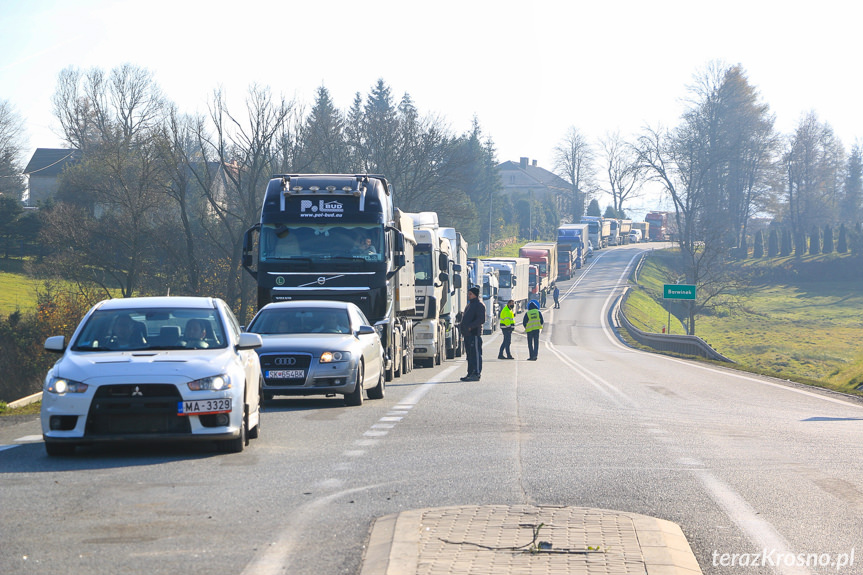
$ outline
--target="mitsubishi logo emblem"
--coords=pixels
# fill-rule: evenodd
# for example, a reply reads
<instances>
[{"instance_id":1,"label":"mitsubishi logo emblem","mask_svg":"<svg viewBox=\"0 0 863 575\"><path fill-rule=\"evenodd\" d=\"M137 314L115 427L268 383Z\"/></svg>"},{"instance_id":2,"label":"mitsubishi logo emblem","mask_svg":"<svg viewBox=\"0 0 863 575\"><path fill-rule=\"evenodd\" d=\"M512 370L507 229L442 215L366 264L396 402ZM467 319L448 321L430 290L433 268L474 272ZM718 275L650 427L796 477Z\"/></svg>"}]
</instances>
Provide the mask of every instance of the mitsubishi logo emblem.
<instances>
[{"instance_id":1,"label":"mitsubishi logo emblem","mask_svg":"<svg viewBox=\"0 0 863 575\"><path fill-rule=\"evenodd\" d=\"M134 396L143 396L143 394L139 387L140 386L136 386L134 391L133 391L131 395Z\"/></svg>"}]
</instances>

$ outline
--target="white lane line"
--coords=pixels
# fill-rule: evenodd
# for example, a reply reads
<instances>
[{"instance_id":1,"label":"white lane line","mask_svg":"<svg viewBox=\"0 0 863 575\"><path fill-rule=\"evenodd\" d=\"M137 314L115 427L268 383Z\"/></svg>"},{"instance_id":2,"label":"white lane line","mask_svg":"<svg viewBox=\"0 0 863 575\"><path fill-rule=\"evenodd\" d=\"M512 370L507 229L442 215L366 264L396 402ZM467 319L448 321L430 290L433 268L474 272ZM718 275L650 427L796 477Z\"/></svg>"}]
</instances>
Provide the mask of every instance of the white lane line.
<instances>
[{"instance_id":1,"label":"white lane line","mask_svg":"<svg viewBox=\"0 0 863 575\"><path fill-rule=\"evenodd\" d=\"M397 425L394 423L376 423L371 426L371 429L392 429Z\"/></svg>"},{"instance_id":2,"label":"white lane line","mask_svg":"<svg viewBox=\"0 0 863 575\"><path fill-rule=\"evenodd\" d=\"M404 417L405 416L386 416L380 418L379 421L384 422L397 422L401 421Z\"/></svg>"},{"instance_id":3,"label":"white lane line","mask_svg":"<svg viewBox=\"0 0 863 575\"><path fill-rule=\"evenodd\" d=\"M298 544L309 545L306 536L307 531L306 526L313 522L317 522L321 516L326 515L326 507L336 500L363 491L372 490L388 484L380 483L341 491L319 498L300 507L290 514L287 524L278 535L277 540L273 541L255 556L242 572L242 575L281 575L292 572L291 565L291 553Z\"/></svg>"},{"instance_id":4,"label":"white lane line","mask_svg":"<svg viewBox=\"0 0 863 575\"><path fill-rule=\"evenodd\" d=\"M383 431L367 430L363 435L367 437L382 437L388 434L388 431Z\"/></svg>"},{"instance_id":5,"label":"white lane line","mask_svg":"<svg viewBox=\"0 0 863 575\"><path fill-rule=\"evenodd\" d=\"M589 370L557 349L550 341L546 341L546 348L550 351L563 363L579 375L598 391L620 408L630 408L635 407L631 399L614 385Z\"/></svg>"},{"instance_id":6,"label":"white lane line","mask_svg":"<svg viewBox=\"0 0 863 575\"><path fill-rule=\"evenodd\" d=\"M775 551L774 556L788 557L792 555L788 542L770 523L760 517L757 511L730 487L706 470L692 470L693 474L701 481L708 493L714 500L757 547L767 552ZM782 562L774 567L782 575L810 575L810 571L801 567L788 565Z\"/></svg>"}]
</instances>

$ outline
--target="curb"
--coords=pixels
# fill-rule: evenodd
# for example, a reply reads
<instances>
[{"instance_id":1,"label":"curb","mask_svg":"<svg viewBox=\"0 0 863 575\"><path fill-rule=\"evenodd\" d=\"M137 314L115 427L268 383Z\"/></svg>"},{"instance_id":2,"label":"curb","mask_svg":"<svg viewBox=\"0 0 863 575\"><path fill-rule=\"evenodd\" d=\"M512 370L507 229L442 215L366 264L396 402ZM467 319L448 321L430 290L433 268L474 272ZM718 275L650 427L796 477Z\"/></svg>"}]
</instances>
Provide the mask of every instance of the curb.
<instances>
[{"instance_id":1,"label":"curb","mask_svg":"<svg viewBox=\"0 0 863 575\"><path fill-rule=\"evenodd\" d=\"M488 557L469 559L458 572L466 574L487 574L493 563L495 575L510 573L531 574L571 573L576 574L628 573L621 562L636 572L648 575L702 575L701 570L685 536L677 523L634 513L581 507L481 505L418 509L379 517L373 524L360 575L416 575L421 565L424 573L448 572L452 567L452 545L446 552L430 551L426 544L430 537L435 539L439 527L442 534L454 526L441 520L456 517L455 526L457 532L489 533L494 541L501 531L512 532L512 520L528 523L550 513L578 518L564 526L559 522L553 527L595 539L601 529L596 517L623 528L612 535L622 536L615 553L608 554L608 564L592 561L580 566L566 565L567 555L534 555L528 565L500 562L490 563ZM495 553L478 549L475 544L456 544L458 553ZM497 550L497 557L516 555L511 551L504 548ZM506 515L506 525L496 520Z\"/></svg>"},{"instance_id":2,"label":"curb","mask_svg":"<svg viewBox=\"0 0 863 575\"><path fill-rule=\"evenodd\" d=\"M7 407L11 409L23 407L39 401L42 399L42 392L38 392L38 393L19 399L7 404Z\"/></svg>"}]
</instances>

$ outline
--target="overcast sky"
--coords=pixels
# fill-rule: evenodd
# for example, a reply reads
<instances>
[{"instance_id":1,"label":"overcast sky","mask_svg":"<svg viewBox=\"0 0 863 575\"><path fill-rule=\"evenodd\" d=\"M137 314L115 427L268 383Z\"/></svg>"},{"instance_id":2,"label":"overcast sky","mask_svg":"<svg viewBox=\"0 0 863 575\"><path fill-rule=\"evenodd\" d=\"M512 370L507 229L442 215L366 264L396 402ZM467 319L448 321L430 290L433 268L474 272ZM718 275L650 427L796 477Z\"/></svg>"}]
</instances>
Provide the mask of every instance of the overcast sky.
<instances>
[{"instance_id":1,"label":"overcast sky","mask_svg":"<svg viewBox=\"0 0 863 575\"><path fill-rule=\"evenodd\" d=\"M859 36L863 4L825 0L813 3L748 0L698 1L533 0L529 2L453 0L422 2L365 0L201 2L183 0L135 2L100 0L0 0L0 100L8 100L25 120L30 147L62 147L50 102L60 70L70 66L107 70L128 62L151 70L166 96L186 112L203 112L214 89L222 86L238 111L248 87L255 82L308 106L313 103L315 89L324 84L340 109L347 110L357 92L365 96L380 77L390 86L396 99L409 92L421 113L442 116L455 133L469 131L473 116L496 145L499 161L535 158L540 166L553 169L553 148L573 125L593 141L616 129L627 139L646 125L672 127L678 122L689 83L713 61L741 65L777 118L778 130L791 133L803 114L814 109L821 121L829 123L848 149L863 132Z\"/></svg>"}]
</instances>

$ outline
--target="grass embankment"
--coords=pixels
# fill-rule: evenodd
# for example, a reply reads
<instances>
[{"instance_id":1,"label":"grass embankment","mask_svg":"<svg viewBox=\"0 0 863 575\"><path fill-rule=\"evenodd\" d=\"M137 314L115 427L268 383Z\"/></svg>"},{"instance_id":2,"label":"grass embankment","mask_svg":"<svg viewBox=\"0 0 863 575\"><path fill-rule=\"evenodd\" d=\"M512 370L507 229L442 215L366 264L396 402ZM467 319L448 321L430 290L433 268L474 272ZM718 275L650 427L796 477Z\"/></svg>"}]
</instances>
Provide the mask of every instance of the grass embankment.
<instances>
[{"instance_id":1,"label":"grass embankment","mask_svg":"<svg viewBox=\"0 0 863 575\"><path fill-rule=\"evenodd\" d=\"M860 257L831 254L798 258L748 260L740 265L751 279L751 293L743 300L740 308L721 308L696 316L696 334L745 370L830 388L844 392L861 393L855 389L863 383L863 292L859 275ZM669 253L653 252L637 275L639 287L633 290L624 310L627 316L640 330L659 333L668 320L668 311L663 307L662 284L673 283L673 258ZM685 333L685 309L680 305L671 316L671 333Z\"/></svg>"},{"instance_id":2,"label":"grass embankment","mask_svg":"<svg viewBox=\"0 0 863 575\"><path fill-rule=\"evenodd\" d=\"M11 259L7 260L0 260L0 315L5 316L18 310L30 310L36 307L36 289L42 286L43 281L29 277L23 271L24 262L20 260Z\"/></svg>"}]
</instances>

